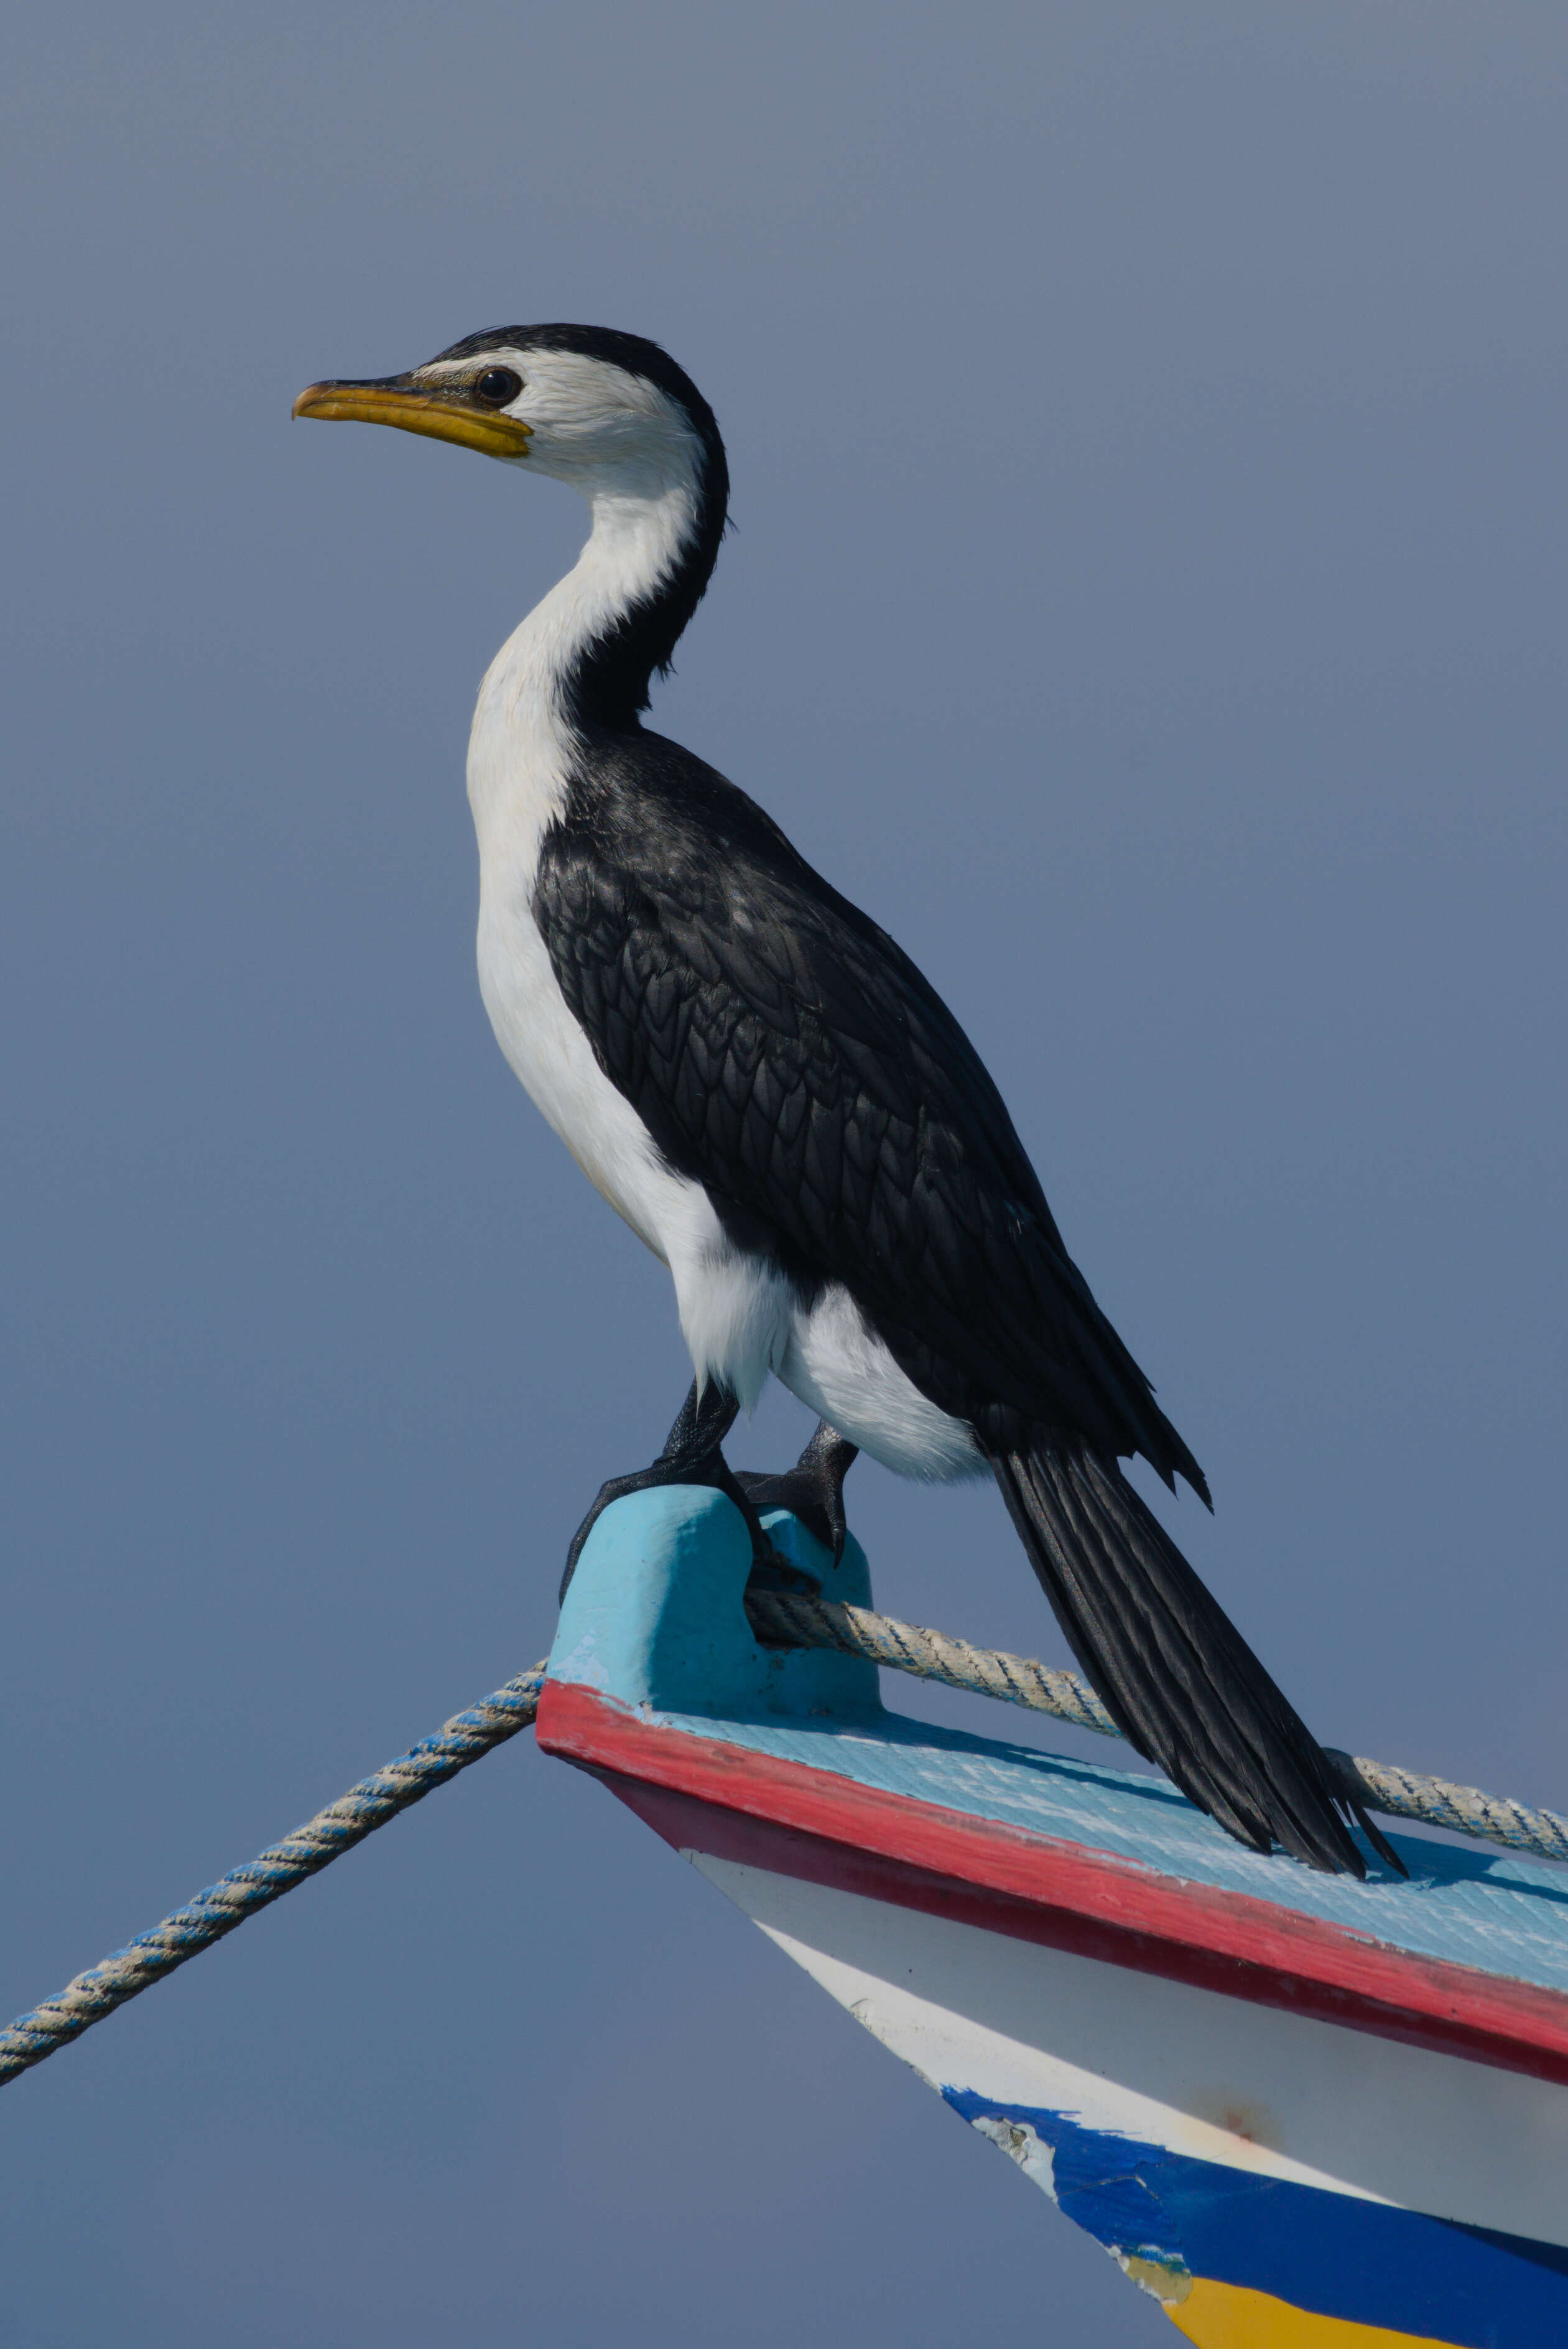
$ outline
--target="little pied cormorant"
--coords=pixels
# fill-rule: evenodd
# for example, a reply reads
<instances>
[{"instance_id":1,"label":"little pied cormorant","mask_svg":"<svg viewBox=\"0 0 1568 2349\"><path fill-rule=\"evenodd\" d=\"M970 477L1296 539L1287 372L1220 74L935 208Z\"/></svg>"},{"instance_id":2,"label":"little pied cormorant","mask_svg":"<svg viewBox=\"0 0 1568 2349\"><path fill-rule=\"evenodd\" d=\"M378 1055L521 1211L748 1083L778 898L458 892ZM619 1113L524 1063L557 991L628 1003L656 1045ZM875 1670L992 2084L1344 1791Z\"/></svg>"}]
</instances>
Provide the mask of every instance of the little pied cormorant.
<instances>
[{"instance_id":1,"label":"little pied cormorant","mask_svg":"<svg viewBox=\"0 0 1568 2349\"><path fill-rule=\"evenodd\" d=\"M572 1547L568 1575L598 1509L624 1492L666 1482L717 1484L745 1513L764 1578L772 1564L757 1508L784 1501L836 1548L843 1540L841 1479L858 1447L902 1475L939 1481L991 1472L1069 1644L1127 1738L1233 1835L1261 1851L1276 1843L1315 1868L1366 1872L1324 1754L1118 1465L1134 1454L1209 1500L1202 1474L1072 1262L999 1093L954 1017L895 943L808 865L769 816L712 768L641 724L649 694L708 584L727 522L727 461L712 411L685 373L653 342L608 330L553 325L483 331L393 378L324 381L301 394L294 415L397 425L573 484L589 502L593 529L578 563L505 643L480 685L467 775L481 862L478 953L481 993L503 1053L543 1114L604 1197L670 1269L696 1379L658 1462L606 1485ZM823 1421L796 1471L739 1481L719 1450L739 1410L752 1409L770 1371Z\"/></svg>"}]
</instances>

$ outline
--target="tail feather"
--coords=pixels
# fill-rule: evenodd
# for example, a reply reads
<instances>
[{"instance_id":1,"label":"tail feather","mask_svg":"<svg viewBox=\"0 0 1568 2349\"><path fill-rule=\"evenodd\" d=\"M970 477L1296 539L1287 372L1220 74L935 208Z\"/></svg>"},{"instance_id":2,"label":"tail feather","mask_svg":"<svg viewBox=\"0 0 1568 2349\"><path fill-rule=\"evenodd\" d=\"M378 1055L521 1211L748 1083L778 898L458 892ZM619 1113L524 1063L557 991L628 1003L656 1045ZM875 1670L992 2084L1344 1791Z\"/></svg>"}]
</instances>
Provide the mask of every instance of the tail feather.
<instances>
[{"instance_id":1,"label":"tail feather","mask_svg":"<svg viewBox=\"0 0 1568 2349\"><path fill-rule=\"evenodd\" d=\"M1380 1856L1399 1868L1397 1857L1360 1808L1339 1793L1332 1766L1289 1703L1118 1466L1084 1446L1065 1443L994 1457L992 1467L1021 1539L1075 1655L1128 1741L1232 1835L1262 1852L1279 1845L1315 1868L1366 1876L1365 1860L1345 1820L1353 1816Z\"/></svg>"}]
</instances>

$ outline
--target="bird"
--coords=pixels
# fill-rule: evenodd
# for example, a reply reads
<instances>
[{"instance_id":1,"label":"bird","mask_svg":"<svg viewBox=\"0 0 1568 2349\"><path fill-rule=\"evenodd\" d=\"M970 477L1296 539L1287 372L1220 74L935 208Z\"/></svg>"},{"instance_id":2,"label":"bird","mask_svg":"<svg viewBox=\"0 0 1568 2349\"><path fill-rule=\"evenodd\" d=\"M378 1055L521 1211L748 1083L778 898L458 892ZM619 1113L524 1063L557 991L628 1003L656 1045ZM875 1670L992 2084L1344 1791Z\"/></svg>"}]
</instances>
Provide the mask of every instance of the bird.
<instances>
[{"instance_id":1,"label":"bird","mask_svg":"<svg viewBox=\"0 0 1568 2349\"><path fill-rule=\"evenodd\" d=\"M570 1547L567 1582L597 1516L622 1495L678 1483L717 1486L747 1519L758 1582L780 1573L760 1512L789 1506L837 1557L845 1539L843 1477L859 1452L915 1480L992 1477L1068 1645L1126 1739L1236 1840L1328 1872L1367 1873L1353 1823L1390 1866L1400 1865L1293 1708L1122 1469L1134 1457L1212 1506L1204 1475L1071 1257L999 1091L957 1019L899 945L810 865L767 812L707 763L644 723L652 690L709 585L729 517L727 455L713 410L683 368L654 340L612 329L551 323L483 329L391 378L323 379L298 396L295 417L388 425L570 484L587 501L591 527L578 561L504 643L480 685L466 772L480 862L477 961L481 996L504 1058L593 1185L670 1273L695 1377L661 1454L645 1468L607 1480ZM776 1475L731 1470L721 1447L771 1375L819 1415L819 1428L793 1469Z\"/></svg>"}]
</instances>

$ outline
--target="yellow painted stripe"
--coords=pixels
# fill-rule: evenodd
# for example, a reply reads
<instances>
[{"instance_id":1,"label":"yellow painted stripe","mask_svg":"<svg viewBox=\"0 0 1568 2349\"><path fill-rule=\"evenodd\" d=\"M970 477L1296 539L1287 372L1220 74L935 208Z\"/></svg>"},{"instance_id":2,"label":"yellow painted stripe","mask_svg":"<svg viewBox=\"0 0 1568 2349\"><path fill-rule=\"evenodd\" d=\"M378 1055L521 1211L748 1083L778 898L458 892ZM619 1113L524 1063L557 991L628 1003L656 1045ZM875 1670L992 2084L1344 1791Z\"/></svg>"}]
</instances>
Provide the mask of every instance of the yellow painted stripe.
<instances>
[{"instance_id":1,"label":"yellow painted stripe","mask_svg":"<svg viewBox=\"0 0 1568 2349\"><path fill-rule=\"evenodd\" d=\"M1200 2349L1455 2349L1452 2344L1304 2311L1266 2292L1196 2277L1180 2303L1165 2302L1167 2314Z\"/></svg>"}]
</instances>

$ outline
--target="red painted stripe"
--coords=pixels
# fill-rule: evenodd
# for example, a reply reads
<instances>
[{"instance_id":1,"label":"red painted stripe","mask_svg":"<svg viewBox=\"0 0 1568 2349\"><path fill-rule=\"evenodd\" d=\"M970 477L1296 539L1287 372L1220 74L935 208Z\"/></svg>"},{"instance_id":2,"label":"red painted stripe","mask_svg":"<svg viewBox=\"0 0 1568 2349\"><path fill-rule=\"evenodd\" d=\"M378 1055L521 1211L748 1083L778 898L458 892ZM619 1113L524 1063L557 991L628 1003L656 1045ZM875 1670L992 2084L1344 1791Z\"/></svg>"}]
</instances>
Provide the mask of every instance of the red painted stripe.
<instances>
[{"instance_id":1,"label":"red painted stripe","mask_svg":"<svg viewBox=\"0 0 1568 2349\"><path fill-rule=\"evenodd\" d=\"M593 1771L670 1844L725 1857L1357 2030L1568 2085L1568 1995L1445 1961L1422 1957L1256 1899L1168 1876L1137 1862L873 1787L818 1769L645 1720L587 1688L546 1682L535 1730L541 1746Z\"/></svg>"}]
</instances>

